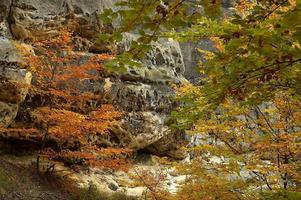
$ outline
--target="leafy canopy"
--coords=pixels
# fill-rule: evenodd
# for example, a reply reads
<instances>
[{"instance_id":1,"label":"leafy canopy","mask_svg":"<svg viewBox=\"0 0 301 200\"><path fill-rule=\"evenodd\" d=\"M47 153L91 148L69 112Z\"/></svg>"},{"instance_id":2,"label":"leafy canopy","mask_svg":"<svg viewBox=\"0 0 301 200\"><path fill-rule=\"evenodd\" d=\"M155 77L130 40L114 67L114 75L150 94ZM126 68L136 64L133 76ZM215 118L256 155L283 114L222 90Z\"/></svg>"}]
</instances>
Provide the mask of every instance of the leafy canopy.
<instances>
[{"instance_id":1,"label":"leafy canopy","mask_svg":"<svg viewBox=\"0 0 301 200\"><path fill-rule=\"evenodd\" d=\"M104 42L116 45L123 41L125 34L126 33L130 32L138 35L137 39L131 42L130 46L125 51L121 52L113 59L106 63L106 67L114 72L123 72L126 67L135 67L140 66L139 59L143 57L151 48L151 42L157 40L169 31L183 29L194 24L201 15L201 13L204 9L200 6L203 6L207 15L213 17L217 17L221 12L220 6L222 1L214 1L204 0L206 1L174 0L163 1L161 0L133 0L131 1L121 1L115 4L116 9L107 9L100 15L100 19L102 22L104 27L109 27L114 26L114 31L108 31L99 35L98 40Z\"/></svg>"},{"instance_id":2,"label":"leafy canopy","mask_svg":"<svg viewBox=\"0 0 301 200\"><path fill-rule=\"evenodd\" d=\"M224 16L219 1L172 1L141 1L137 0L120 3L124 8L117 11L107 11L107 23L111 23L115 19L121 20L120 24L112 34L104 37L113 42L121 42L123 32L135 32L141 35L129 48L110 63L109 67L131 65L133 61L146 53L151 42L159 37L173 38L181 42L208 39L214 42L216 51L210 52L200 49L200 53L205 56L206 62L200 63L200 72L204 74L200 85L186 85L178 89L178 99L184 103L172 114L174 118L174 127L186 129L188 133L197 134L200 138L200 144L193 148L192 152L197 158L189 165L179 166L179 170L189 178L176 195L171 195L170 199L252 199L260 198L258 190L264 190L262 198L268 198L277 194L293 196L298 198L300 189L300 118L300 101L301 33L301 0L276 0L238 1L232 13ZM280 189L288 190L286 192L272 193Z\"/></svg>"}]
</instances>

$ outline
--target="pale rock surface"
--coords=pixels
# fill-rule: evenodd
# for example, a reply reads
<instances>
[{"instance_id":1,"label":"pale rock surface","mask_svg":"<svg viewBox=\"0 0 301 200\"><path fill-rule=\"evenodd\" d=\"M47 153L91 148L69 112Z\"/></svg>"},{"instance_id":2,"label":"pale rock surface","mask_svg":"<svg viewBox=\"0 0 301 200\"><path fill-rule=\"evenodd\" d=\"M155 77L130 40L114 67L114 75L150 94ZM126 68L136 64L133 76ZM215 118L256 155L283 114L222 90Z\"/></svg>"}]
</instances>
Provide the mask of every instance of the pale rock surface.
<instances>
[{"instance_id":1,"label":"pale rock surface","mask_svg":"<svg viewBox=\"0 0 301 200\"><path fill-rule=\"evenodd\" d=\"M174 83L178 84L186 81L183 75L185 70L184 61L179 43L172 40L160 39L159 41L152 44L153 48L141 62L143 66L140 68L133 68L129 67L127 71L124 75L117 77L104 77L104 83L98 83L98 87L92 86L94 90L101 91L105 94L106 101L113 104L125 112L124 123L120 127L116 128L111 138L105 143L115 146L131 147L135 150L144 149L163 138L169 135L174 135L165 124L168 114L175 107L170 98L175 94L170 84ZM68 28L74 31L74 43L77 50L85 52L88 57L94 54L107 52L111 50L100 44L95 43L96 36L102 31L101 22L97 15L106 8L110 8L117 9L113 5L118 0L68 0L64 1L58 0L47 1L43 0L0 0L1 9L0 18L0 61L5 60L0 65L0 76L11 81L21 83L30 83L32 74L15 63L20 62L20 57L14 46L15 40L18 43L27 43L29 47L32 42L37 41L56 36L62 28ZM0 101L18 104L24 100L27 90L14 92L19 98L6 97L9 90L3 86L0 90L1 96ZM154 153L179 156L174 153L168 153L175 150L175 144L170 149L166 144L162 150L157 143L156 148L149 148ZM118 49L126 49L130 42L138 35L127 33L124 40L120 45ZM15 116L14 112L9 116ZM176 138L173 144L177 143Z\"/></svg>"},{"instance_id":2,"label":"pale rock surface","mask_svg":"<svg viewBox=\"0 0 301 200\"><path fill-rule=\"evenodd\" d=\"M91 169L89 173L82 173L74 174L71 178L77 182L80 187L89 187L91 184L96 186L103 191L109 193L117 192L121 192L129 196L133 196L140 197L150 192L146 185L141 184L144 181L138 178L137 173L141 175L143 171L147 171L155 175L161 174L165 176L160 183L161 187L169 192L174 193L178 190L180 185L184 183L187 178L187 175L179 175L175 170L169 166L160 164L153 160L153 164L144 163L134 164L128 172L118 171L112 171L97 169Z\"/></svg>"},{"instance_id":3,"label":"pale rock surface","mask_svg":"<svg viewBox=\"0 0 301 200\"><path fill-rule=\"evenodd\" d=\"M0 100L0 127L5 127L9 125L13 121L17 114L18 109L18 105L17 104L13 104L2 102Z\"/></svg>"},{"instance_id":4,"label":"pale rock surface","mask_svg":"<svg viewBox=\"0 0 301 200\"><path fill-rule=\"evenodd\" d=\"M19 52L16 47L14 42L8 39L0 38L0 127L6 127L12 123L17 114L18 108L18 104L24 101L28 91L28 87L31 83L32 75L29 71L20 67L24 66L22 59Z\"/></svg>"}]
</instances>

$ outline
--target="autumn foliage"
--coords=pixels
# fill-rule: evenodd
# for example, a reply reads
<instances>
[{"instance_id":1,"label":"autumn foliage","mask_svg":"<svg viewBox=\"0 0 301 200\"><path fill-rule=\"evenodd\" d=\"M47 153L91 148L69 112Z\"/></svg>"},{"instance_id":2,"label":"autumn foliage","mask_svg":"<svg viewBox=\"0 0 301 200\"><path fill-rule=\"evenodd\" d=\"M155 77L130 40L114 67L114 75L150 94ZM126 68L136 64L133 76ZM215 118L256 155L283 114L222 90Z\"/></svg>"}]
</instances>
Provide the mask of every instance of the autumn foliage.
<instances>
[{"instance_id":1,"label":"autumn foliage","mask_svg":"<svg viewBox=\"0 0 301 200\"><path fill-rule=\"evenodd\" d=\"M137 168L134 169L134 171L133 178L138 186L142 186L146 188L145 192L144 193L144 197L145 199L158 200L168 200L170 199L170 195L168 191L166 189L164 185L166 181L167 175L166 177L166 172L162 169L158 168L153 171L148 170L144 169Z\"/></svg>"},{"instance_id":2,"label":"autumn foliage","mask_svg":"<svg viewBox=\"0 0 301 200\"><path fill-rule=\"evenodd\" d=\"M6 129L2 131L20 134L16 137L30 138L32 133L35 139L40 143L40 149L37 159L37 170L40 171L41 166L41 161L46 160L50 161L54 163L59 161L71 165L78 164L88 166L92 166L114 168L124 168L129 163L125 158L131 151L124 149L116 149L97 146L97 138L105 134L110 134L110 128L119 124L122 113L116 110L112 105L102 104L103 98L95 87L99 86L103 69L102 63L112 57L108 54L87 56L80 52L75 52L72 43L72 32L63 29L58 36L44 41L40 41L33 44L35 54L27 53L23 51L24 56L30 65L30 69L34 72L34 78L30 93L26 101L30 106L30 111L29 113L32 124L26 129L22 128ZM51 171L55 165L53 163Z\"/></svg>"},{"instance_id":3,"label":"autumn foliage","mask_svg":"<svg viewBox=\"0 0 301 200\"><path fill-rule=\"evenodd\" d=\"M202 199L260 199L258 192L275 192L285 190L286 192L295 191L300 191L300 159L301 153L300 149L301 145L300 141L301 109L300 101L283 92L278 94L274 100L255 106L237 104L234 100L228 99L224 102L216 109L203 108L206 113L203 117L198 119L188 133L193 135L197 134L199 139L199 144L190 148L193 161L189 164L181 164L177 167L179 171L189 177L181 189L177 194L177 198L189 199L193 200ZM198 90L191 89L187 86L181 90L180 95L194 91L194 94L198 94Z\"/></svg>"}]
</instances>

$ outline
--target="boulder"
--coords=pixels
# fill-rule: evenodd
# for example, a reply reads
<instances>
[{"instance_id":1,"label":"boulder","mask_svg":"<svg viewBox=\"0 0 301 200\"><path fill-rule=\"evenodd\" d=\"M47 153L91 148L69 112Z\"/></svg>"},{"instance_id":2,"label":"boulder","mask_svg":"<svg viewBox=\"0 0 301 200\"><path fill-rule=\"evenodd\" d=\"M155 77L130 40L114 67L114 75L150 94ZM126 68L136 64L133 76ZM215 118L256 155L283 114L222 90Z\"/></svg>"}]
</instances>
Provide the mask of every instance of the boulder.
<instances>
[{"instance_id":1,"label":"boulder","mask_svg":"<svg viewBox=\"0 0 301 200\"><path fill-rule=\"evenodd\" d=\"M0 62L5 63L3 62L10 63L9 65L13 65L13 66L17 67L16 64L21 62L22 60L18 50L17 50L16 46L15 46L13 41L8 39L9 38L0 38ZM2 67L4 67L3 65Z\"/></svg>"},{"instance_id":2,"label":"boulder","mask_svg":"<svg viewBox=\"0 0 301 200\"><path fill-rule=\"evenodd\" d=\"M8 23L6 19L8 18L10 8L11 4L11 0L0 0L0 39L1 37L6 38L10 38L10 32Z\"/></svg>"},{"instance_id":3,"label":"boulder","mask_svg":"<svg viewBox=\"0 0 301 200\"><path fill-rule=\"evenodd\" d=\"M121 130L115 132L122 134L117 134L121 143L125 144L129 148L137 150L145 148L150 145L159 140L170 132L168 128L164 123L165 116L161 114L153 112L147 111L149 112L133 112L127 113L123 121L123 126L122 124Z\"/></svg>"},{"instance_id":4,"label":"boulder","mask_svg":"<svg viewBox=\"0 0 301 200\"><path fill-rule=\"evenodd\" d=\"M187 141L185 137L185 132L181 132L177 131L179 132L171 132L155 142L148 146L146 148L147 151L155 155L162 156L167 156L176 159L180 160L184 159L189 156L188 155L187 153L182 147L186 146L188 142Z\"/></svg>"},{"instance_id":5,"label":"boulder","mask_svg":"<svg viewBox=\"0 0 301 200\"><path fill-rule=\"evenodd\" d=\"M31 84L32 74L26 69L19 68L25 66L19 51L16 47L15 43L9 40L5 39L0 39L0 101L11 103L19 103L23 101L28 91L28 86Z\"/></svg>"},{"instance_id":6,"label":"boulder","mask_svg":"<svg viewBox=\"0 0 301 200\"><path fill-rule=\"evenodd\" d=\"M179 43L171 39L164 39L162 38L157 41L151 43L152 49L148 52L147 52L146 56L140 60L142 67L138 68L133 68L132 69L130 65L126 74L128 77L132 77L132 80L139 80L143 82L152 83L157 83L167 85L170 83L182 83L186 81L183 75L185 71L185 67L180 45ZM119 46L119 51L128 50L130 46L131 42L139 37L139 35L131 33L125 33L122 41Z\"/></svg>"},{"instance_id":7,"label":"boulder","mask_svg":"<svg viewBox=\"0 0 301 200\"><path fill-rule=\"evenodd\" d=\"M7 127L8 125L12 123L17 114L18 110L18 106L17 104L13 104L2 102L0 100L0 128L3 127Z\"/></svg>"},{"instance_id":8,"label":"boulder","mask_svg":"<svg viewBox=\"0 0 301 200\"><path fill-rule=\"evenodd\" d=\"M106 88L107 92L107 98L111 100L111 102L117 105L123 109L130 112L133 111L147 111L164 112L169 112L172 108L172 102L170 98L175 94L173 90L166 84L148 84L139 82L121 81L115 81L111 83L110 88Z\"/></svg>"},{"instance_id":9,"label":"boulder","mask_svg":"<svg viewBox=\"0 0 301 200\"><path fill-rule=\"evenodd\" d=\"M0 127L5 127L12 123L17 113L18 109L18 104L22 102L25 98L28 92L28 89L31 82L32 76L30 72L26 69L19 68L26 66L23 62L19 52L15 45L11 40L5 39L0 39L0 100L1 104L0 105Z\"/></svg>"},{"instance_id":10,"label":"boulder","mask_svg":"<svg viewBox=\"0 0 301 200\"><path fill-rule=\"evenodd\" d=\"M169 128L166 124L167 117L175 105L172 100L175 95L175 91L171 88L171 84L180 84L188 81L184 78L185 67L181 49L179 43L172 40L164 39L160 39L152 44L152 49L147 53L146 57L139 60L142 66L138 68L127 66L127 71L116 79L106 79L104 86L105 95L108 101L114 104L125 112L122 126L119 127L114 130L116 136L123 146L137 150L143 149L153 144L154 146L163 145L162 148L150 148L152 153L160 155L167 155L172 157L183 158L184 156L179 154L178 148L181 141ZM123 51L128 49L131 42L139 36L135 34L126 33L123 40L119 45L119 51ZM158 142L167 135L169 139L174 138L172 143L166 141ZM161 152L162 150L167 151L171 150L173 153Z\"/></svg>"}]
</instances>

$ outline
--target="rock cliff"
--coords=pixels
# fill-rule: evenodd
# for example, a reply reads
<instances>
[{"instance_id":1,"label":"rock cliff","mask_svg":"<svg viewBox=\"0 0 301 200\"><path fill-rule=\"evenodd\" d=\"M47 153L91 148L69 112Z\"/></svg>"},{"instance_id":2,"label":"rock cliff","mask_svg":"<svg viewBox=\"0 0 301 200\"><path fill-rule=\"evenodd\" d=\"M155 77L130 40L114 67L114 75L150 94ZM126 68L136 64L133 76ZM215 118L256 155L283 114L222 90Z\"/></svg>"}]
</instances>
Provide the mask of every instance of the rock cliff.
<instances>
[{"instance_id":1,"label":"rock cliff","mask_svg":"<svg viewBox=\"0 0 301 200\"><path fill-rule=\"evenodd\" d=\"M191 76L194 72L191 68L196 64L183 58L183 50L186 58L188 58L197 53L186 45L182 46L176 41L162 39L152 44L153 48L142 61L144 67L135 69L129 69L127 73L118 77L105 77L99 89L106 97L105 101L115 105L126 113L122 125L114 130L113 138L108 138L106 142L110 145L128 147L136 150L145 149L155 154L171 156L177 158L184 158L184 154L177 150L179 144L183 139L183 135L172 133L165 123L168 115L174 106L170 98L175 94L169 84L178 83L187 81L185 77ZM88 56L109 51L101 45L95 42L95 38L102 29L98 15L104 8L113 7L115 0L53 0L49 1L39 0L0 0L0 123L0 127L7 127L12 123L18 112L20 103L24 100L32 77L31 72L27 70L17 49L16 45L23 45L30 49L32 42L56 36L62 27L67 27L74 31L74 41L77 51L82 51ZM133 34L127 34L120 48L126 48L130 41L137 36ZM17 87L12 83L19 83Z\"/></svg>"}]
</instances>

